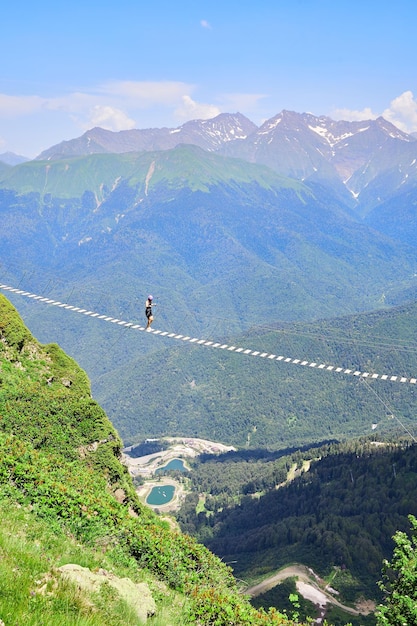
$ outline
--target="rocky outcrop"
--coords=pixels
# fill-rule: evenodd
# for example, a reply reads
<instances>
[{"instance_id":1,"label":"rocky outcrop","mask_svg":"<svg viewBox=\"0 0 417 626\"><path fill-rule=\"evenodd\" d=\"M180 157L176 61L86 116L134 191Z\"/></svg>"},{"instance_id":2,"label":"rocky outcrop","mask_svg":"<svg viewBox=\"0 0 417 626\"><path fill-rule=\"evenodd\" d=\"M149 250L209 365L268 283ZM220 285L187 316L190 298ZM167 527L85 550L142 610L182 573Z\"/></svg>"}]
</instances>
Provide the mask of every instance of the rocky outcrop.
<instances>
[{"instance_id":1,"label":"rocky outcrop","mask_svg":"<svg viewBox=\"0 0 417 626\"><path fill-rule=\"evenodd\" d=\"M103 569L93 572L89 569L76 564L67 564L58 568L58 571L65 577L77 585L81 591L88 593L99 592L102 585L107 584L111 586L127 604L135 610L141 623L145 623L147 618L155 614L156 609L156 605L148 586L146 583L134 583L130 578L120 578L109 572Z\"/></svg>"}]
</instances>

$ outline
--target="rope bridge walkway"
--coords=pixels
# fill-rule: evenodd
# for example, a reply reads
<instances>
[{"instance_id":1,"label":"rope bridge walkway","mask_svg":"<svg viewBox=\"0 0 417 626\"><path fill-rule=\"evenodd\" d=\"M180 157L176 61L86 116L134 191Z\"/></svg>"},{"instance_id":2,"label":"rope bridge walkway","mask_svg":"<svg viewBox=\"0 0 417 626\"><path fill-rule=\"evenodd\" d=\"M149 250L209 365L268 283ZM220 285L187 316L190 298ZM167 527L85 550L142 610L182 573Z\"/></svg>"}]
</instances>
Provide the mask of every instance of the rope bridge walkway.
<instances>
[{"instance_id":1,"label":"rope bridge walkway","mask_svg":"<svg viewBox=\"0 0 417 626\"><path fill-rule=\"evenodd\" d=\"M163 337L167 337L197 345L204 346L241 354L253 356L273 361L297 365L305 367L314 368L319 370L351 375L364 380L372 380L376 379L384 381L406 383L414 385L417 384L417 378L411 377L410 378L398 375L380 374L334 366L322 363L277 355L271 353L258 351L184 335L166 331L157 330L151 328L147 329L139 324L125 321L55 300L4 284L0 284L0 289L14 293L45 304L68 310L97 319L135 330L142 331Z\"/></svg>"}]
</instances>

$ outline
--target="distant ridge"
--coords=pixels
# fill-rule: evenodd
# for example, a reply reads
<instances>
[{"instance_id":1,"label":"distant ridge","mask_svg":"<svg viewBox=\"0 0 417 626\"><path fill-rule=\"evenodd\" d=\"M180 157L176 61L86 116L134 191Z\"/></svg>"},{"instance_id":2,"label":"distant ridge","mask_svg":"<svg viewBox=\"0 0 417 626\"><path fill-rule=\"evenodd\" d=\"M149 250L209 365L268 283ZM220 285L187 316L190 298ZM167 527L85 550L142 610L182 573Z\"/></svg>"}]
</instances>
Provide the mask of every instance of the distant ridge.
<instances>
[{"instance_id":1,"label":"distant ridge","mask_svg":"<svg viewBox=\"0 0 417 626\"><path fill-rule=\"evenodd\" d=\"M208 151L266 166L281 175L328 188L341 202L353 208L360 206L360 215L365 215L378 204L417 185L417 142L415 136L405 133L383 118L359 121L336 121L328 117L284 110L266 121L259 127L240 113L223 113L209 120L192 120L177 128L160 128L127 130L115 132L98 128L91 129L78 138L62 142L42 152L35 160L60 160L68 158L96 154L119 154L133 152L166 151L183 144L192 144Z\"/></svg>"},{"instance_id":2,"label":"distant ridge","mask_svg":"<svg viewBox=\"0 0 417 626\"><path fill-rule=\"evenodd\" d=\"M225 143L244 139L257 129L256 125L240 113L232 114L224 113L210 120L196 120L190 121L177 128L159 128L126 130L115 132L96 127L88 131L78 138L62 142L44 151L38 156L36 160L47 160L65 158L73 156L82 156L97 153L118 153L164 150L172 149L181 144L193 144L209 151L217 150Z\"/></svg>"},{"instance_id":3,"label":"distant ridge","mask_svg":"<svg viewBox=\"0 0 417 626\"><path fill-rule=\"evenodd\" d=\"M20 164L30 160L30 159L24 156L19 155L12 152L6 152L1 154L0 155L0 162L7 164L12 166Z\"/></svg>"}]
</instances>

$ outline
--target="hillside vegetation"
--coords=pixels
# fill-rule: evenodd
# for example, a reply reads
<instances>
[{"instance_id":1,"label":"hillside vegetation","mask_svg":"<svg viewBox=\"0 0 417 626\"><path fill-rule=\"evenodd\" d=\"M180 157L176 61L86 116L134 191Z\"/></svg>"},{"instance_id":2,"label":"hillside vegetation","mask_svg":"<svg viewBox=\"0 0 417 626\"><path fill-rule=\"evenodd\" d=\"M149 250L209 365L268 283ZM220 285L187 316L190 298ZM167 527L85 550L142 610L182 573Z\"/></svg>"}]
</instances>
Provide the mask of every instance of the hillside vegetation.
<instances>
[{"instance_id":1,"label":"hillside vegetation","mask_svg":"<svg viewBox=\"0 0 417 626\"><path fill-rule=\"evenodd\" d=\"M140 153L104 154L31 162L8 168L0 177L0 214L3 226L0 237L1 277L3 282L77 306L134 322L143 320L146 295L152 293L157 304L155 328L308 360L321 360L336 365L392 373L416 375L413 357L394 347L388 351L365 321L358 320L356 332L344 331L350 320L339 316L410 303L415 298L417 257L415 242L398 240L393 229L384 234L366 225L338 197L319 185L285 178L267 167L204 151L196 146L182 145L174 149ZM94 393L127 445L147 436L195 434L229 443L282 447L334 437L365 435L374 423L381 423L380 409L370 394L352 381L271 362L255 363L248 359L143 337L92 320L80 319L57 308L40 310L39 304L10 296L29 328L44 343L57 342L88 372ZM287 328L288 324L336 317L340 319L328 325ZM400 403L410 419L406 391L401 389ZM411 332L416 328L414 312L408 315ZM386 385L387 401L398 392ZM371 346L363 347L360 325ZM406 329L405 316L401 314L401 329Z\"/></svg>"},{"instance_id":2,"label":"hillside vegetation","mask_svg":"<svg viewBox=\"0 0 417 626\"><path fill-rule=\"evenodd\" d=\"M409 303L415 298L417 257L415 241L397 237L393 228L384 234L364 223L338 196L322 186L283 177L266 166L219 155L188 144L174 149L139 153L103 154L24 163L5 170L0 176L0 250L2 282L131 322L143 321L146 295L152 293L157 304L155 328L308 360L320 359L335 365L399 374L415 374L413 357L394 347L388 352L364 321L364 334L374 345L364 349L359 329L345 337L344 320L328 326L286 328L287 324L330 318ZM61 311L10 296L29 328L44 343L58 342L88 372L95 395L127 445L147 436L194 434L239 445L284 447L334 437L363 435L381 418L380 408L368 392L333 376L269 362L255 364L249 359L158 341ZM410 416L404 389L399 400L408 421ZM416 329L414 313L409 313L410 329ZM389 402L397 392L385 385Z\"/></svg>"},{"instance_id":3,"label":"hillside vegetation","mask_svg":"<svg viewBox=\"0 0 417 626\"><path fill-rule=\"evenodd\" d=\"M290 624L288 620L274 611L265 612L253 609L241 594L229 568L205 548L189 537L171 529L168 524L140 504L126 468L119 462L121 440L99 405L92 399L86 374L56 345L41 346L31 335L8 300L0 295L0 509L2 517L0 536L0 617L7 626L14 624L58 626L76 624L138 624L138 615L109 582L92 593L83 592L60 575L60 566L71 563L80 565L94 572L104 570L118 577L128 577L135 583L146 582L154 601L156 613L153 623L158 625L211 624Z\"/></svg>"},{"instance_id":4,"label":"hillside vegetation","mask_svg":"<svg viewBox=\"0 0 417 626\"><path fill-rule=\"evenodd\" d=\"M206 457L198 460L190 475L192 491L178 514L182 527L202 541L227 562L235 562L234 569L237 576L246 580L264 576L288 563L302 563L312 568L324 578L331 577L333 585L349 603L361 596L380 600L377 583L380 577L382 561L390 557L393 547L392 537L397 529L404 531L409 528L408 515L417 515L417 446L398 441L394 444L364 440L321 446L314 449L294 452L290 455L242 452L231 453L215 458ZM204 497L204 515L197 494ZM293 480L286 483L286 478L292 468Z\"/></svg>"},{"instance_id":5,"label":"hillside vegetation","mask_svg":"<svg viewBox=\"0 0 417 626\"><path fill-rule=\"evenodd\" d=\"M93 202L100 204L111 196L112 192L121 184L126 184L141 198L163 182L167 187L177 188L179 179L185 180L192 191L207 191L214 185L233 182L236 187L257 180L262 187L271 188L278 185L302 191L303 185L294 180L281 176L264 166L251 164L239 159L232 159L208 153L196 146L180 146L171 151L131 152L120 154L106 154L75 157L54 161L30 161L13 168L5 168L0 173L0 187L7 189L14 189L20 194L33 193L38 194L47 205L52 201L81 198L85 192L89 193Z\"/></svg>"},{"instance_id":6,"label":"hillside vegetation","mask_svg":"<svg viewBox=\"0 0 417 626\"><path fill-rule=\"evenodd\" d=\"M114 419L127 446L146 437L185 435L202 437L241 447L279 449L296 446L304 446L330 439L343 440L375 433L379 436L404 434L404 427L415 433L415 413L417 385L369 379L361 380L355 377L308 367L217 350L156 337L147 338L148 349L153 348L145 360L141 355L141 339L119 331L111 334L113 355L125 346L129 338L131 348L137 346L137 354L132 363L126 363L120 358L116 367L107 373L103 371L95 385L95 391ZM417 305L413 304L376 312L311 323L285 324L254 329L244 335L228 337L226 341L230 345L366 372L412 377L417 375L416 337L417 327ZM109 357L103 348L103 360Z\"/></svg>"}]
</instances>

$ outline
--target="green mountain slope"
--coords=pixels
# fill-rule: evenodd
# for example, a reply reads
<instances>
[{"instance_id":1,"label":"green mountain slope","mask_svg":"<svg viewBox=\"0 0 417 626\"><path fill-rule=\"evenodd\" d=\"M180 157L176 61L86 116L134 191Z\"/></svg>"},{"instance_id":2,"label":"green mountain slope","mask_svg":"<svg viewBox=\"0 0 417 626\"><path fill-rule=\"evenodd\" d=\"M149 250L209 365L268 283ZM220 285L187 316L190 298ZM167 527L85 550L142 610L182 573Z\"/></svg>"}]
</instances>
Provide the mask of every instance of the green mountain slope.
<instances>
[{"instance_id":1,"label":"green mountain slope","mask_svg":"<svg viewBox=\"0 0 417 626\"><path fill-rule=\"evenodd\" d=\"M301 563L312 568L324 578L332 577L331 586L339 590L347 601L352 602L359 597L380 598L377 583L380 579L382 560L390 557L394 546L392 538L397 528L407 532L409 525L408 516L417 514L416 445L383 444L377 445L369 440L362 442L351 442L342 446L328 446L293 455L299 469L299 476L284 486L282 481L275 479L280 486L256 492L256 477L245 483L245 476L249 476L255 458L238 454L216 459L207 458L197 467L198 483L195 488L201 493L202 485L217 491L208 504L208 515L192 513L191 502L185 505L179 515L190 533L194 522L194 533L227 562L233 561L236 575L244 579L261 578L289 563ZM276 471L277 461L266 458L257 461L258 473L268 474L268 465L271 479ZM229 467L233 477L233 492L218 487L223 483L217 477L227 474ZM236 490L245 493L236 504ZM306 458L313 462L305 465Z\"/></svg>"},{"instance_id":2,"label":"green mountain slope","mask_svg":"<svg viewBox=\"0 0 417 626\"><path fill-rule=\"evenodd\" d=\"M327 342L330 326L310 328L317 339L302 341L303 329L287 334L277 323L326 318L373 309L384 309L393 302L410 301L416 286L417 248L385 237L357 222L341 204L318 187L313 190L296 181L281 178L266 168L205 152L190 145L159 153L100 155L62 161L25 163L9 170L0 194L2 281L75 305L132 322L143 321L146 293L153 293L157 303L155 328L236 344L302 359L385 373L416 375L414 361L402 362L402 351L380 352L381 337L373 338L374 350L362 349L360 332L345 336L345 321L337 322L340 340ZM368 433L373 424L386 424L385 410L365 387L341 377L270 362L256 363L231 354L223 354L130 333L123 329L10 296L31 329L44 343L56 341L88 371L94 391L127 445L144 436L194 434L238 444L283 446ZM405 398L410 389L400 390L400 407L409 422L411 406ZM386 400L396 399L393 385L385 385L381 392ZM380 335L385 338L393 330L387 327ZM410 313L411 326L415 329L415 313Z\"/></svg>"},{"instance_id":3,"label":"green mountain slope","mask_svg":"<svg viewBox=\"0 0 417 626\"><path fill-rule=\"evenodd\" d=\"M371 374L415 378L417 370L415 338L417 327L416 304L371 313L306 324L284 324L256 329L243 335L227 336L227 344L283 356L281 361L253 357L143 333L34 302L31 309L52 332L61 327L77 336L87 371L95 371L94 394L106 409L127 446L149 437L181 435L199 436L233 445L279 449L335 438L339 440L368 434L403 433L408 429L416 435L414 424L417 385L372 379ZM371 373L368 379L285 362L286 357ZM221 330L215 328L208 338L222 341ZM91 345L90 355L85 351Z\"/></svg>"},{"instance_id":4,"label":"green mountain slope","mask_svg":"<svg viewBox=\"0 0 417 626\"><path fill-rule=\"evenodd\" d=\"M17 276L30 272L34 292L45 286L44 276L63 283L69 288L98 289L112 293L116 284L123 300L132 300L134 295L158 292L168 304L162 310L171 324L177 324L186 316L191 317L195 330L207 330L216 300L222 301L222 318L228 320L227 332L236 332L258 322L258 300L261 294L263 321L310 319L376 308L403 284L413 280L417 258L415 247L396 242L360 224L341 203L317 186L312 189L296 181L281 177L265 167L205 152L194 146L181 146L173 150L156 153L113 155L95 155L66 161L32 162L11 168L0 181L0 213L4 227L0 239L0 254L5 264L18 265Z\"/></svg>"},{"instance_id":5,"label":"green mountain slope","mask_svg":"<svg viewBox=\"0 0 417 626\"><path fill-rule=\"evenodd\" d=\"M163 181L166 186L174 188L185 182L192 191L208 191L211 186L233 181L236 186L256 179L261 185L267 187L276 186L278 181L284 186L302 188L300 183L281 176L264 166L247 163L243 160L226 158L206 152L195 146L180 146L172 151L114 154L98 154L61 160L43 161L31 161L12 168L4 168L0 173L0 184L2 188L16 190L19 194L32 193L38 194L47 202L51 197L61 199L80 198L86 190L94 194L96 204L102 203L123 181L128 181L129 186L134 187L139 195L137 199L146 195Z\"/></svg>"},{"instance_id":6,"label":"green mountain slope","mask_svg":"<svg viewBox=\"0 0 417 626\"><path fill-rule=\"evenodd\" d=\"M288 622L278 615L255 612L240 594L229 569L208 551L189 537L171 529L169 525L140 504L125 466L120 463L121 440L101 408L91 397L88 381L83 371L55 345L42 346L34 339L8 301L0 295L0 509L6 511L0 535L0 618L12 623L61 625L64 613L66 624L103 624L123 608L124 624L138 623L138 617L111 585L95 593L82 593L60 578L57 569L70 559L85 567L109 568L120 576L130 575L135 582L145 579L154 589L156 608L160 607L159 624L213 623L212 618L219 624L279 624ZM162 600L163 588L172 600L171 610ZM18 589L14 584L17 570L21 585ZM16 508L16 515L9 515Z\"/></svg>"},{"instance_id":7,"label":"green mountain slope","mask_svg":"<svg viewBox=\"0 0 417 626\"><path fill-rule=\"evenodd\" d=\"M0 253L2 281L65 302L134 322L143 320L143 305L147 294L152 292L157 303L155 328L246 345L311 360L321 358L337 365L363 361L362 350L339 363L339 352L322 351L322 343L301 345L275 334L276 321L311 320L376 309L411 300L415 294L417 255L416 247L382 235L358 222L341 203L316 186L314 190L296 181L280 177L267 168L205 152L193 146L184 146L158 153L98 155L62 161L26 163L7 170L0 189ZM237 433L239 443L248 440L286 446L288 441L323 439L323 424L332 424L331 432L337 436L362 433L380 418L365 393L354 394L333 377L317 379L317 373L304 373L264 363L254 371L251 363L227 365L228 379L221 375L224 357L214 354L197 355L195 350L168 344L166 353L162 344L89 320L75 318L59 309L40 309L39 304L11 297L30 329L45 343L57 341L88 371L96 394L125 440L159 432L188 432L224 436ZM377 371L392 364L381 359L370 363ZM262 325L273 329L262 336L255 330Z\"/></svg>"},{"instance_id":8,"label":"green mountain slope","mask_svg":"<svg viewBox=\"0 0 417 626\"><path fill-rule=\"evenodd\" d=\"M366 223L388 236L393 237L400 241L413 244L417 241L417 222L416 218L417 190L413 189L410 191L404 192L395 196L391 199L379 204L374 210L369 212L365 219Z\"/></svg>"},{"instance_id":9,"label":"green mountain slope","mask_svg":"<svg viewBox=\"0 0 417 626\"><path fill-rule=\"evenodd\" d=\"M388 432L404 434L408 428L416 437L415 416L417 385L370 379L359 379L354 376L274 360L262 359L157 337L137 338L133 332L127 331L123 334L112 332L112 351L122 352L128 343L137 356L131 363L124 362L121 356L116 367L106 372L107 352L104 347L100 354L103 370L95 383L95 392L114 419L126 445L148 437L167 435L199 436L233 445L279 449L330 439L342 440L375 432L379 437ZM417 322L417 304L308 324L291 324L256 330L241 336L228 337L227 344L297 359L372 373L413 377L417 374L416 342ZM151 352L143 359L140 345L146 341Z\"/></svg>"}]
</instances>

